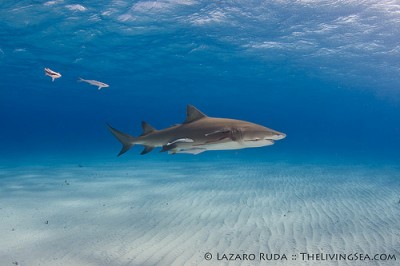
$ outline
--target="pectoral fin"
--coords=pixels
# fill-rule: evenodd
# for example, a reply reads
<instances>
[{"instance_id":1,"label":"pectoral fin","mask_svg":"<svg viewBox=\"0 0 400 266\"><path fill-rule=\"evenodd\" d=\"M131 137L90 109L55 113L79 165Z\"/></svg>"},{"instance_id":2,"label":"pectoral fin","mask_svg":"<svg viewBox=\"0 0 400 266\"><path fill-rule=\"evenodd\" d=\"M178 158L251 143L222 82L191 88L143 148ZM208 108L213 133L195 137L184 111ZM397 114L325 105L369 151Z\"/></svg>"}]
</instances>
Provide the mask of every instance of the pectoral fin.
<instances>
[{"instance_id":1,"label":"pectoral fin","mask_svg":"<svg viewBox=\"0 0 400 266\"><path fill-rule=\"evenodd\" d=\"M225 139L231 139L231 129L229 128L222 128L205 134L206 138L207 136L207 141L203 142L205 143L194 145L195 146L200 146L210 144L217 143Z\"/></svg>"}]
</instances>

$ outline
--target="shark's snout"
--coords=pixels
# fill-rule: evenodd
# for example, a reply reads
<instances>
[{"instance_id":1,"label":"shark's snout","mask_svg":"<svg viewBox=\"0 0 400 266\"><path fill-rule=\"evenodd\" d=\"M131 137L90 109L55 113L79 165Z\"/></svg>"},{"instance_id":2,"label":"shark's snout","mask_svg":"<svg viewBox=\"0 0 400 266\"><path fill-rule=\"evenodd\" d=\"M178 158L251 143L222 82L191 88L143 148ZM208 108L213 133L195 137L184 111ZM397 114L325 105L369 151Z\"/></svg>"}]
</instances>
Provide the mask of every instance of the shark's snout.
<instances>
[{"instance_id":1,"label":"shark's snout","mask_svg":"<svg viewBox=\"0 0 400 266\"><path fill-rule=\"evenodd\" d=\"M278 136L278 140L280 140L286 138L286 134L284 133L279 133Z\"/></svg>"},{"instance_id":2,"label":"shark's snout","mask_svg":"<svg viewBox=\"0 0 400 266\"><path fill-rule=\"evenodd\" d=\"M286 134L285 133L277 132L273 135L272 139L275 140L280 140L285 138L286 136Z\"/></svg>"}]
</instances>

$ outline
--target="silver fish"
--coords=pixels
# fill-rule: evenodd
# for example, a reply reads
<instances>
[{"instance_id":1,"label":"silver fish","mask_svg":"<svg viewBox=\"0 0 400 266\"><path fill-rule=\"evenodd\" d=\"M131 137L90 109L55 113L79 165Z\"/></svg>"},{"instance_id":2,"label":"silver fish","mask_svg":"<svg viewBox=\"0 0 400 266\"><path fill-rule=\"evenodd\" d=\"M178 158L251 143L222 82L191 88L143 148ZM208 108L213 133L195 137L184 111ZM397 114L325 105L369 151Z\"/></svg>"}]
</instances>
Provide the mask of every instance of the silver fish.
<instances>
[{"instance_id":1,"label":"silver fish","mask_svg":"<svg viewBox=\"0 0 400 266\"><path fill-rule=\"evenodd\" d=\"M109 85L102 82L101 82L94 80L88 80L81 78L77 81L81 82L85 82L87 83L98 87L98 90L102 90L100 89L105 88L109 87Z\"/></svg>"},{"instance_id":2,"label":"silver fish","mask_svg":"<svg viewBox=\"0 0 400 266\"><path fill-rule=\"evenodd\" d=\"M53 81L57 78L60 78L62 75L59 73L52 70L48 68L44 68L45 74L46 75L51 77L53 82L55 82Z\"/></svg>"}]
</instances>

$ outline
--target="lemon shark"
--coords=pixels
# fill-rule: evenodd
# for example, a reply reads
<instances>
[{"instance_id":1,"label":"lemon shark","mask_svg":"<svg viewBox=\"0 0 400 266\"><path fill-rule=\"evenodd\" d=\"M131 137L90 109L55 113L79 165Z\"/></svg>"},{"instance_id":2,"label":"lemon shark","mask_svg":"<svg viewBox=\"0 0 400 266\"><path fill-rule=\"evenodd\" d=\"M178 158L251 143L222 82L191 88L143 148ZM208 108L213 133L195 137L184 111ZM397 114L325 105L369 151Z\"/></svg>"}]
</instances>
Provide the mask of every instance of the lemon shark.
<instances>
[{"instance_id":1,"label":"lemon shark","mask_svg":"<svg viewBox=\"0 0 400 266\"><path fill-rule=\"evenodd\" d=\"M182 124L178 124L161 130L157 130L146 122L142 122L143 133L139 137L134 137L118 130L109 125L107 126L111 132L122 144L122 148L118 155L119 156L125 153L135 144L143 145L144 149L141 154L147 154L156 147L162 147L161 152L167 152L171 154L183 153L196 154L210 150L229 150L267 146L274 144L274 141L284 139L287 135L285 134L263 126L245 121L223 118L219 118L209 117L192 105L188 105L186 112L186 119Z\"/></svg>"}]
</instances>

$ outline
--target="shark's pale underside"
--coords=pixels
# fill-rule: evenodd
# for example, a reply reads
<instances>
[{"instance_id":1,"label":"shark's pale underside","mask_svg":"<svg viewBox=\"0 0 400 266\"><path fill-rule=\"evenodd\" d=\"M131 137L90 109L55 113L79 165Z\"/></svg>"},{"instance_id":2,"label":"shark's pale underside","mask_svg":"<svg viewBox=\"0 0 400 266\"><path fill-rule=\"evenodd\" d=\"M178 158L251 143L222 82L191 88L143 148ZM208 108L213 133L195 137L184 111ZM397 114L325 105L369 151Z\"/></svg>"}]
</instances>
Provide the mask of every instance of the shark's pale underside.
<instances>
[{"instance_id":1,"label":"shark's pale underside","mask_svg":"<svg viewBox=\"0 0 400 266\"><path fill-rule=\"evenodd\" d=\"M142 122L143 134L137 137L126 134L108 125L111 132L122 144L122 148L118 156L129 150L133 145L138 144L143 145L144 149L140 154L145 154L150 152L156 147L162 147L161 152L167 151L171 154L182 153L197 154L209 150L229 150L258 147L273 145L275 140L279 140L285 138L285 134L265 127L260 125L244 121L232 119L208 117L192 105L187 105L187 115L186 120L181 124L175 125L165 129L157 130L145 122Z\"/></svg>"}]
</instances>

